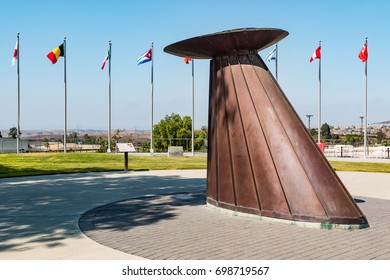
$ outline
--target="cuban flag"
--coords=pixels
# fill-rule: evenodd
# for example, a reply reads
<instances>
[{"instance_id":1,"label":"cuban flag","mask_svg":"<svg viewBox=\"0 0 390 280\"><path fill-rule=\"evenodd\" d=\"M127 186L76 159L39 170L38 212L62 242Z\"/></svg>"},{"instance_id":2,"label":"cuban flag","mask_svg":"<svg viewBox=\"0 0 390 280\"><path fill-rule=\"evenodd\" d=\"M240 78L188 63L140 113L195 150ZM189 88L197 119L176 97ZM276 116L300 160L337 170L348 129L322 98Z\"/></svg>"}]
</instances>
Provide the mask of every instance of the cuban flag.
<instances>
[{"instance_id":1,"label":"cuban flag","mask_svg":"<svg viewBox=\"0 0 390 280\"><path fill-rule=\"evenodd\" d=\"M266 57L265 59L269 62L271 62L271 60L276 60L276 48L274 48Z\"/></svg>"},{"instance_id":2,"label":"cuban flag","mask_svg":"<svg viewBox=\"0 0 390 280\"><path fill-rule=\"evenodd\" d=\"M140 56L137 60L137 65L140 65L144 63L148 62L152 60L152 49L149 49L149 50Z\"/></svg>"}]
</instances>

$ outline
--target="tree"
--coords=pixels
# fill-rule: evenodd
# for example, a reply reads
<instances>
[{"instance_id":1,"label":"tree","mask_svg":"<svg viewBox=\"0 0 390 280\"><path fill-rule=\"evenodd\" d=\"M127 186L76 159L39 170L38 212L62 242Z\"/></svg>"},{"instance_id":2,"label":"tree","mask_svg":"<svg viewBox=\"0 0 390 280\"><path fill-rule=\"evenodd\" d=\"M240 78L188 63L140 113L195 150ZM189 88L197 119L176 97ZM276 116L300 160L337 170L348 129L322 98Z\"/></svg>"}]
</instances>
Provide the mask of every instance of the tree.
<instances>
[{"instance_id":1,"label":"tree","mask_svg":"<svg viewBox=\"0 0 390 280\"><path fill-rule=\"evenodd\" d=\"M110 144L110 148L112 151L115 150L116 146L116 144L120 142L120 139L121 141L123 137L120 134L125 131L125 129L121 130L122 129L117 129L114 131L114 135L111 138Z\"/></svg>"},{"instance_id":2,"label":"tree","mask_svg":"<svg viewBox=\"0 0 390 280\"><path fill-rule=\"evenodd\" d=\"M46 147L46 151L49 151L50 150L50 146L49 139L47 138L45 138L44 141L45 142L44 145Z\"/></svg>"},{"instance_id":3,"label":"tree","mask_svg":"<svg viewBox=\"0 0 390 280\"><path fill-rule=\"evenodd\" d=\"M16 127L11 127L9 130L8 136L12 138L12 139L16 139L17 137L18 132Z\"/></svg>"},{"instance_id":4,"label":"tree","mask_svg":"<svg viewBox=\"0 0 390 280\"><path fill-rule=\"evenodd\" d=\"M83 137L82 142L83 140L83 144L93 144L93 137L89 136L88 134L84 134Z\"/></svg>"},{"instance_id":5,"label":"tree","mask_svg":"<svg viewBox=\"0 0 390 280\"><path fill-rule=\"evenodd\" d=\"M326 140L332 139L332 136L330 130L330 126L326 123L324 123L321 127L321 136Z\"/></svg>"},{"instance_id":6,"label":"tree","mask_svg":"<svg viewBox=\"0 0 390 280\"><path fill-rule=\"evenodd\" d=\"M188 142L183 138L191 138L192 121L191 117L187 116L181 118L179 114L172 113L171 115L166 115L164 119L160 120L160 122L154 126L153 131L153 136L155 139L154 144L154 148L158 151L166 151L169 146L181 146L186 147Z\"/></svg>"},{"instance_id":7,"label":"tree","mask_svg":"<svg viewBox=\"0 0 390 280\"><path fill-rule=\"evenodd\" d=\"M69 143L77 143L78 139L78 133L76 132L71 132L73 133L69 134L67 138Z\"/></svg>"},{"instance_id":8,"label":"tree","mask_svg":"<svg viewBox=\"0 0 390 280\"><path fill-rule=\"evenodd\" d=\"M201 130L195 130L194 132L195 136L194 134L195 139L194 144L194 150L200 150L205 149L205 141L207 138L207 128L206 126L202 126Z\"/></svg>"},{"instance_id":9,"label":"tree","mask_svg":"<svg viewBox=\"0 0 390 280\"><path fill-rule=\"evenodd\" d=\"M377 142L378 144L382 144L382 142L386 137L386 135L381 131L383 130L379 130L376 134Z\"/></svg>"},{"instance_id":10,"label":"tree","mask_svg":"<svg viewBox=\"0 0 390 280\"><path fill-rule=\"evenodd\" d=\"M107 144L107 140L104 139L100 136L99 136L96 141L97 144L101 146L100 147L98 151L100 153L104 153L106 150Z\"/></svg>"},{"instance_id":11,"label":"tree","mask_svg":"<svg viewBox=\"0 0 390 280\"><path fill-rule=\"evenodd\" d=\"M201 128L201 130L206 136L207 138L208 132L208 127L205 125L204 124Z\"/></svg>"}]
</instances>

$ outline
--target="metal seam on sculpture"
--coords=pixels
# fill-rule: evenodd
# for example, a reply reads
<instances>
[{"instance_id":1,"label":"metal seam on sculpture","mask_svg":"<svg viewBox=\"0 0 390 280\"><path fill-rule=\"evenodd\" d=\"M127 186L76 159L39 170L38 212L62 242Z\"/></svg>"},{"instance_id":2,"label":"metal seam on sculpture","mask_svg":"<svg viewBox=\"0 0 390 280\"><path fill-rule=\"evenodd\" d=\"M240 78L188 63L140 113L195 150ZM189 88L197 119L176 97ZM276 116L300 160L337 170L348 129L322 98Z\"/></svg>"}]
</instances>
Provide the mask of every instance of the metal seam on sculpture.
<instances>
[{"instance_id":1,"label":"metal seam on sculpture","mask_svg":"<svg viewBox=\"0 0 390 280\"><path fill-rule=\"evenodd\" d=\"M216 202L219 207L220 197L220 187L218 163L219 155L219 145L217 140L219 139L218 134L218 130L219 114L217 113L219 110L220 102L218 102L217 97L217 87L218 89L217 73L216 69L217 67L216 62L215 60L211 60L211 62L213 66L213 71L214 72L210 73L210 77L213 77L212 83L213 82L212 88L210 85L210 92L209 94L213 96L214 109L213 107L215 119L213 122L213 130L212 137L215 137L214 145L215 149L215 167L216 175L215 173L216 187L216 196L217 200Z\"/></svg>"},{"instance_id":2,"label":"metal seam on sculpture","mask_svg":"<svg viewBox=\"0 0 390 280\"><path fill-rule=\"evenodd\" d=\"M232 149L230 139L230 131L228 118L226 101L227 103L227 92L224 74L224 67L222 67L222 63L220 63L221 79L222 87L223 91L224 103L225 109L224 107L225 115L225 119L227 130L228 136L229 134L228 141L228 146L231 171L232 181L233 193L234 199L234 203L237 207L237 196L235 182L235 177L233 167ZM221 62L221 58L219 58L220 60Z\"/></svg>"},{"instance_id":3,"label":"metal seam on sculpture","mask_svg":"<svg viewBox=\"0 0 390 280\"><path fill-rule=\"evenodd\" d=\"M215 157L214 164L215 162L215 167L214 167L216 172L215 177L215 185L216 183L215 189L216 193L217 205L219 204L219 182L218 178L219 174L217 166L218 160L217 162L218 156L218 144L217 138L218 140L217 134L218 133L215 132L211 133L213 138L213 143L215 151ZM212 94L217 91L216 90L215 88L217 85L214 81L214 85L210 85L210 89L208 89L212 92L208 94L210 94L210 99L213 98L213 103L215 106L216 102L216 94ZM214 122L212 121L213 117L210 113L209 119L210 117L210 122L213 122L213 131L215 131L217 127L218 121L218 115L217 113L216 115L214 111L215 121ZM213 71L214 72L210 73L210 77L215 75L216 77L215 66L215 62L212 61L214 60L211 60ZM217 105L212 109L214 110ZM213 79L213 81L215 80L217 79Z\"/></svg>"}]
</instances>

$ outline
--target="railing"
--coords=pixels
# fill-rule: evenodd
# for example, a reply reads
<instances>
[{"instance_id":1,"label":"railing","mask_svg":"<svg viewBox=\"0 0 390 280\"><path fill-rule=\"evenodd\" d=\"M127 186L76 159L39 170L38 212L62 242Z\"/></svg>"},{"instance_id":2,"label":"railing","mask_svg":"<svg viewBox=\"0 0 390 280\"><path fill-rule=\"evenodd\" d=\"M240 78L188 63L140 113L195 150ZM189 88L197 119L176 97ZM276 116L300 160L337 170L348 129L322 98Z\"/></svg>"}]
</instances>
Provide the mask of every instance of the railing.
<instances>
[{"instance_id":1,"label":"railing","mask_svg":"<svg viewBox=\"0 0 390 280\"><path fill-rule=\"evenodd\" d=\"M45 141L22 139L20 142L20 152L63 152L64 147L63 142L59 140L55 141ZM184 151L190 152L192 147L192 138L154 138L155 152L167 152L169 146L182 146ZM75 143L67 143L67 151L72 152L102 152L106 151L106 141L97 144L96 141L88 141L88 144L81 141L76 140ZM16 153L17 145L16 139L4 138L0 138L0 153ZM150 146L150 140L142 140L136 139L132 142L137 152L149 152ZM207 139L195 138L196 150L198 151L207 152ZM111 150L115 153L115 148ZM122 142L120 139L118 143Z\"/></svg>"}]
</instances>

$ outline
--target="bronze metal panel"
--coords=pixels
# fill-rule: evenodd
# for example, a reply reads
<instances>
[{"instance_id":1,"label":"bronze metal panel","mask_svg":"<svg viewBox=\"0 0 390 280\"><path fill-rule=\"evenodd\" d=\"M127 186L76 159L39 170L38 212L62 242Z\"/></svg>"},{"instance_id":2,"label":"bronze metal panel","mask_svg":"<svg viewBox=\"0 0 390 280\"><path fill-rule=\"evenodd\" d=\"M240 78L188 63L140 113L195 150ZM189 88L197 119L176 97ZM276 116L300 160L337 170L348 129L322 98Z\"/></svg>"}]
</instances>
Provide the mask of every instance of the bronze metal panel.
<instances>
[{"instance_id":1,"label":"bronze metal panel","mask_svg":"<svg viewBox=\"0 0 390 280\"><path fill-rule=\"evenodd\" d=\"M304 125L264 63L258 55L257 51L270 45L287 36L287 31L275 29L258 29L254 28L228 31L201 36L175 43L163 49L168 53L195 58L213 58L210 67L209 129L208 173L207 184L207 201L216 206L232 210L278 218L310 222L368 225L367 220L356 204L307 131Z\"/></svg>"},{"instance_id":2,"label":"bronze metal panel","mask_svg":"<svg viewBox=\"0 0 390 280\"><path fill-rule=\"evenodd\" d=\"M296 113L292 106L286 106L288 102L287 98L281 90L276 87L276 81L269 75L262 73L264 85L268 88L273 87L277 88L276 94L272 94L271 101L276 111L280 112L285 111L285 113L280 113L279 117L287 132L290 140L296 151L301 163L305 170L308 177L328 216L335 217L352 217L359 218L364 215L357 206L341 181L330 165L325 157L311 137L307 137L308 133L304 125ZM318 170L327 170L322 172Z\"/></svg>"},{"instance_id":3,"label":"bronze metal panel","mask_svg":"<svg viewBox=\"0 0 390 280\"><path fill-rule=\"evenodd\" d=\"M256 185L256 189L260 200L260 206L262 211L271 212L284 213L283 216L291 216L289 208L277 173L267 144L265 138L264 133L259 120L259 116L253 101L253 98L248 88L248 82L244 73L241 65L235 65L231 67L233 74L236 87L241 89L237 96L237 104L241 112L243 127L246 137L245 141L247 145L249 157L252 163L251 166ZM240 60L240 64L244 62Z\"/></svg>"},{"instance_id":4,"label":"bronze metal panel","mask_svg":"<svg viewBox=\"0 0 390 280\"><path fill-rule=\"evenodd\" d=\"M218 183L217 188L219 201L222 202L234 205L236 204L234 180L233 181L232 163L230 147L230 141L228 129L229 129L228 124L226 110L225 88L223 78L221 71L216 71L215 91L216 125L215 136L218 141L216 142L217 154L217 181Z\"/></svg>"},{"instance_id":5,"label":"bronze metal panel","mask_svg":"<svg viewBox=\"0 0 390 280\"><path fill-rule=\"evenodd\" d=\"M241 114L240 108L237 105L237 94L241 94L241 91L236 92L235 83L237 82L234 77L231 67L228 66L221 69L225 82L226 104L226 113L229 127L228 132L229 130L230 147L232 159L232 167L234 182L234 186L240 186L235 188L237 206L244 206L250 208L255 208L260 209L253 176L250 157L249 158L246 142L245 132L242 125Z\"/></svg>"},{"instance_id":6,"label":"bronze metal panel","mask_svg":"<svg viewBox=\"0 0 390 280\"><path fill-rule=\"evenodd\" d=\"M296 153L289 140L288 136L281 123L279 117L280 111L275 111L267 94L274 89L265 88L262 83L258 78L256 71L265 71L263 68L244 65L242 67L248 81L248 86L253 97L256 109L257 109L270 151L278 174L291 211L292 215L305 215L326 216L326 214L306 175L305 171L300 164Z\"/></svg>"}]
</instances>

